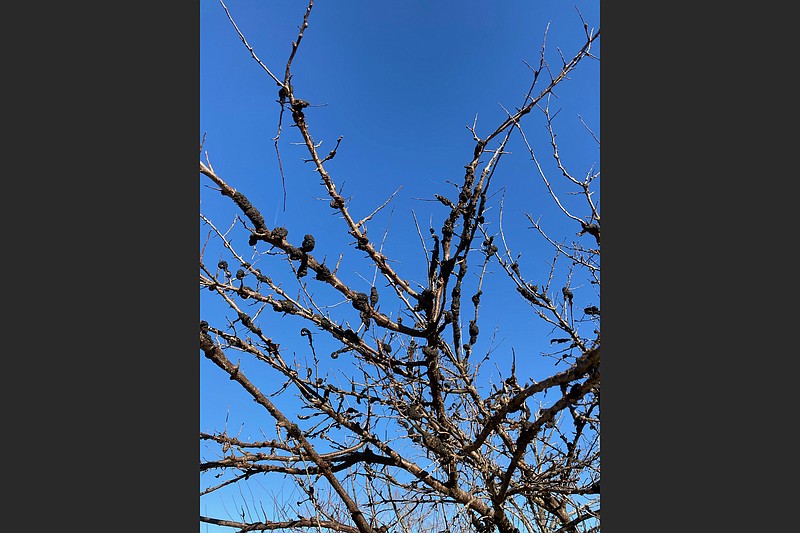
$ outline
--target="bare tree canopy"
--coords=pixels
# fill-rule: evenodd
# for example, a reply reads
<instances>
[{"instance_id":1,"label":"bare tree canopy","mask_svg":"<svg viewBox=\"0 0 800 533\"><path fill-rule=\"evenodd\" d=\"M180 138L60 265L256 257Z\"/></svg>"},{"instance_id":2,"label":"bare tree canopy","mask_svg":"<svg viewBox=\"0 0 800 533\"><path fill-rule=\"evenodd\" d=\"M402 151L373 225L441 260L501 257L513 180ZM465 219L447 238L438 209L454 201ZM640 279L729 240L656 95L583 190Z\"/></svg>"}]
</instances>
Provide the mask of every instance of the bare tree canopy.
<instances>
[{"instance_id":1,"label":"bare tree canopy","mask_svg":"<svg viewBox=\"0 0 800 533\"><path fill-rule=\"evenodd\" d=\"M546 16L557 8L445 1L428 8L374 7L375 2L214 2L202 4L203 32L214 32L214 47L201 48L201 105L224 109L242 127L218 132L207 118L200 145L200 351L201 363L200 502L202 530L260 531L549 533L600 531L600 289L599 114L583 115L577 101L597 102L599 95L599 3L588 1L563 9L557 27ZM458 90L442 93L434 75L456 77L486 97L471 110ZM380 34L411 25L412 18L432 33L408 35L407 50ZM234 84L211 65L240 61L251 81ZM344 55L349 47L374 47L373 55ZM254 152L250 166L229 160L248 151ZM408 130L400 115L415 113L416 124ZM431 48L433 34L444 41L464 40ZM513 42L529 43L520 58ZM243 148L242 138L258 139ZM503 70L502 83L491 74Z\"/></svg>"}]
</instances>

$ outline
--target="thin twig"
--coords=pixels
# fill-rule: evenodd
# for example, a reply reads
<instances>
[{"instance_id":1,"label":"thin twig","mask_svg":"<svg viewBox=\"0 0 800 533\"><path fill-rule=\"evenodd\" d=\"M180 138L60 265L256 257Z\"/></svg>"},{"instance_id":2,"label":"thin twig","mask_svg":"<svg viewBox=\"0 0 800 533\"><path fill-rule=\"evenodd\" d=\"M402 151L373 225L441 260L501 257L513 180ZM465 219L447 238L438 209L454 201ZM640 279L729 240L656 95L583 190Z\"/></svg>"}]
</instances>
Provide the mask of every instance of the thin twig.
<instances>
[{"instance_id":1,"label":"thin twig","mask_svg":"<svg viewBox=\"0 0 800 533\"><path fill-rule=\"evenodd\" d=\"M240 38L250 53L253 58L279 86L282 86L283 84L256 55L253 49L249 44L243 34L239 29L232 17L227 7L222 0L219 0L228 18L238 34Z\"/></svg>"}]
</instances>

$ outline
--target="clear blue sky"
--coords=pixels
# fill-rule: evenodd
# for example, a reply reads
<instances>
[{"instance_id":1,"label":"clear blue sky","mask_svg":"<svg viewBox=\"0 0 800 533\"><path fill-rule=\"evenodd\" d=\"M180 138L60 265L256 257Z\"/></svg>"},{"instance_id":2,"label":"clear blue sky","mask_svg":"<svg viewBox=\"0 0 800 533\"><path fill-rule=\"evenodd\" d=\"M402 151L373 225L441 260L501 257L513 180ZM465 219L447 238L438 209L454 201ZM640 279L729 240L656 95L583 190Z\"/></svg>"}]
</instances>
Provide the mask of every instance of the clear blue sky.
<instances>
[{"instance_id":1,"label":"clear blue sky","mask_svg":"<svg viewBox=\"0 0 800 533\"><path fill-rule=\"evenodd\" d=\"M365 217L402 185L393 202L369 225L371 238L379 240L390 221L385 249L407 280L424 281L421 245L410 214L413 209L426 237L429 220L440 230L444 206L428 201L435 193L453 197L453 187L445 182L459 180L475 146L468 128L478 114L477 134L487 136L506 116L501 105L513 113L531 84L531 72L524 61L537 66L547 23L547 58L556 73L560 66L559 47L568 60L584 42L579 10L591 29L600 27L599 1L410 1L394 2L317 0L293 67L295 95L317 106L306 110L311 132L325 155L343 135L336 158L325 165L346 196L352 196L351 209L356 217ZM207 135L204 147L216 172L244 194L261 210L268 227L285 226L298 242L306 232L316 235L318 253L333 259L344 249L343 276L352 283L368 288L375 273L342 236L345 227L317 197L326 197L312 166L301 161L308 157L286 114L280 145L287 186L287 208L283 210L283 193L273 144L279 108L276 85L249 55L217 0L200 0L200 136ZM574 237L575 226L566 227L545 196L545 188L517 134L494 180L494 220L504 194L504 228L514 249L525 253L521 263L532 278L537 269L543 272L552 256L522 214L528 212L559 239ZM522 303L497 265L485 286L481 312L483 343L475 348L489 349L490 331L498 326L493 355L501 367L514 346L521 370L533 378L553 368L534 357L548 348L549 330L541 327L528 306ZM586 61L557 91L550 108L561 110L556 122L561 157L579 177L600 165L598 146L578 117L600 138L599 61ZM230 0L225 3L258 57L280 78L307 4L301 1ZM229 409L229 433L245 423L241 437L256 436L259 425L270 429L274 425L212 365L201 357L201 430L221 429ZM201 176L201 212L223 227L230 223L234 213L228 200L204 188L211 183ZM551 165L549 141L540 113L533 111L522 124L541 162ZM304 353L306 341L294 333L302 324L285 325L270 315L268 323L282 347ZM576 290L576 302L599 305L598 289L585 285ZM205 294L201 295L201 318L212 322L220 314ZM201 511L218 515L212 495ZM486 288L502 291L503 299L492 300ZM600 56L599 40L593 50Z\"/></svg>"}]
</instances>

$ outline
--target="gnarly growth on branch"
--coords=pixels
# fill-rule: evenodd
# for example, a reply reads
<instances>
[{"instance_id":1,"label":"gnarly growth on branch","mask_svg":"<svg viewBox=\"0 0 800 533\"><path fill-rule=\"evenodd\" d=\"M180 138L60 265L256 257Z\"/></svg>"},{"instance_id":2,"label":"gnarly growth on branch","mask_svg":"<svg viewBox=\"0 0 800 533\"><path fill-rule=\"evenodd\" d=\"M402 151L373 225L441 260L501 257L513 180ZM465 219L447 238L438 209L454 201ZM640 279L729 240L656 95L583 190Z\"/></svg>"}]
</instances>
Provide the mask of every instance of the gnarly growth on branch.
<instances>
[{"instance_id":1,"label":"gnarly growth on branch","mask_svg":"<svg viewBox=\"0 0 800 533\"><path fill-rule=\"evenodd\" d=\"M200 325L200 349L205 358L263 411L258 439L228 433L227 427L199 434L208 455L200 461L203 498L260 480L258 487L281 485L292 501L262 502L237 517L201 516L201 522L247 531L282 530L376 533L442 530L488 532L599 531L599 485L600 307L590 288L599 288L600 211L595 197L600 173L593 169L583 178L575 177L559 153L550 101L555 91L583 61L596 59L591 50L601 34L584 23L585 41L555 69L545 59L545 46L519 107L483 136L471 125L472 140L452 196L430 193L440 217L432 219L427 242L417 224L425 262L415 270L384 251L384 242L366 231L398 191L376 209L363 211L343 192L331 167L343 137L325 154L311 133L316 105L300 98L291 79L315 1L307 6L280 79L259 59L223 3L225 13L252 57L278 87L276 154L282 180L284 171L277 144L285 111L326 197L322 208L335 214L346 242L330 260L332 228L270 226L250 195L231 186L236 177L221 177L208 162L200 161L200 175L230 203L233 221L227 228L203 213L200 219L209 232L200 255L200 285L207 303ZM544 186L546 198L573 228L573 242L553 236L530 214L523 215L548 249L549 272L542 273L517 250L528 243L508 238L503 226L503 201L495 196L506 176L500 166L515 142L531 155L531 179ZM522 350L527 364L518 366L517 347L511 348L510 360L498 350L486 307L496 302L507 305L512 297L528 315L516 319L546 325L550 332ZM526 138L523 123L533 111L543 113L555 178ZM374 271L373 279L352 280L340 267L344 261L360 261L360 272ZM530 369L538 359L553 363L535 380ZM422 271L422 283L408 281Z\"/></svg>"}]
</instances>

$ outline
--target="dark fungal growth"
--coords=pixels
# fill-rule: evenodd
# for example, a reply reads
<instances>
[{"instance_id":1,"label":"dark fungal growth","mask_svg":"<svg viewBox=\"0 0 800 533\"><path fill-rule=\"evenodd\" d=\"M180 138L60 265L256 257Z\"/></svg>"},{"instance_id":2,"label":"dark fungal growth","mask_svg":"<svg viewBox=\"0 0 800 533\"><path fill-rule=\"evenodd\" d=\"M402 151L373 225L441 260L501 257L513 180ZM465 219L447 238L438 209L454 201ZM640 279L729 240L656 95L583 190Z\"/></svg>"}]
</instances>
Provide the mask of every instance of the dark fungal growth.
<instances>
[{"instance_id":1,"label":"dark fungal growth","mask_svg":"<svg viewBox=\"0 0 800 533\"><path fill-rule=\"evenodd\" d=\"M580 236L585 234L589 234L593 236L598 244L600 244L600 228L597 224L593 223L588 224L582 221L581 222L582 230L577 234Z\"/></svg>"},{"instance_id":2,"label":"dark fungal growth","mask_svg":"<svg viewBox=\"0 0 800 533\"><path fill-rule=\"evenodd\" d=\"M310 234L306 234L303 240L300 248L303 252L307 253L313 251L315 244L315 238Z\"/></svg>"},{"instance_id":3,"label":"dark fungal growth","mask_svg":"<svg viewBox=\"0 0 800 533\"><path fill-rule=\"evenodd\" d=\"M332 275L328 267L324 264L320 264L317 268L317 272L315 278L321 281L327 281L331 279Z\"/></svg>"},{"instance_id":4,"label":"dark fungal growth","mask_svg":"<svg viewBox=\"0 0 800 533\"><path fill-rule=\"evenodd\" d=\"M278 312L291 313L295 312L297 309L294 303L289 300L277 300L272 302L271 302L274 310Z\"/></svg>"},{"instance_id":5,"label":"dark fungal growth","mask_svg":"<svg viewBox=\"0 0 800 533\"><path fill-rule=\"evenodd\" d=\"M285 250L289 257L293 260L301 260L306 255L301 250L291 245L286 245Z\"/></svg>"},{"instance_id":6,"label":"dark fungal growth","mask_svg":"<svg viewBox=\"0 0 800 533\"><path fill-rule=\"evenodd\" d=\"M488 256L490 256L498 252L498 247L492 243L494 238L495 237L491 236L484 240L482 244L484 253Z\"/></svg>"},{"instance_id":7,"label":"dark fungal growth","mask_svg":"<svg viewBox=\"0 0 800 533\"><path fill-rule=\"evenodd\" d=\"M379 298L378 292L376 288L377 287L372 286L370 292L370 304L373 308L377 305Z\"/></svg>"},{"instance_id":8,"label":"dark fungal growth","mask_svg":"<svg viewBox=\"0 0 800 533\"><path fill-rule=\"evenodd\" d=\"M245 195L238 191L233 194L232 199L242 211L251 221L259 231L265 229L264 219L260 213L250 202Z\"/></svg>"},{"instance_id":9,"label":"dark fungal growth","mask_svg":"<svg viewBox=\"0 0 800 533\"><path fill-rule=\"evenodd\" d=\"M574 296L571 290L567 287L563 287L562 289L562 293L566 302L567 302L571 305L573 300L573 296Z\"/></svg>"},{"instance_id":10,"label":"dark fungal growth","mask_svg":"<svg viewBox=\"0 0 800 533\"><path fill-rule=\"evenodd\" d=\"M360 292L355 294L352 301L352 306L357 310L366 312L368 309L368 298L366 294Z\"/></svg>"},{"instance_id":11,"label":"dark fungal growth","mask_svg":"<svg viewBox=\"0 0 800 533\"><path fill-rule=\"evenodd\" d=\"M470 341L469 344L474 345L477 339L479 332L479 328L475 321L476 320L470 320L469 329Z\"/></svg>"}]
</instances>

